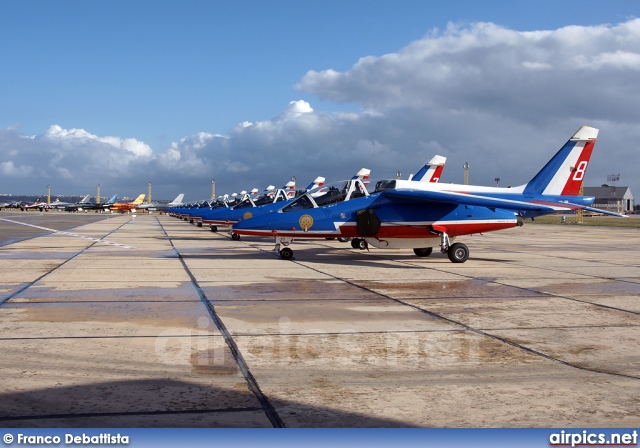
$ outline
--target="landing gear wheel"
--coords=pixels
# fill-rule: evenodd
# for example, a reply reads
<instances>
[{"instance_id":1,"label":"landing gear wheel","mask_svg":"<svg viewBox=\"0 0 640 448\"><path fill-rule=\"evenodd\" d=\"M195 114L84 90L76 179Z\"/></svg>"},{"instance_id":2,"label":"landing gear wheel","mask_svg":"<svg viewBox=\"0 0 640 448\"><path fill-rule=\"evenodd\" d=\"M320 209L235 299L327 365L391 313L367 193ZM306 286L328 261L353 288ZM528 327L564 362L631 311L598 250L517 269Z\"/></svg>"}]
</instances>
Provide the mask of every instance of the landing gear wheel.
<instances>
[{"instance_id":1,"label":"landing gear wheel","mask_svg":"<svg viewBox=\"0 0 640 448\"><path fill-rule=\"evenodd\" d=\"M339 242L345 242L349 241L349 238L347 237L339 237L337 238Z\"/></svg>"},{"instance_id":2,"label":"landing gear wheel","mask_svg":"<svg viewBox=\"0 0 640 448\"><path fill-rule=\"evenodd\" d=\"M448 256L451 262L456 263L464 263L469 257L469 249L465 244L461 243L455 243L451 245L448 251Z\"/></svg>"},{"instance_id":3,"label":"landing gear wheel","mask_svg":"<svg viewBox=\"0 0 640 448\"><path fill-rule=\"evenodd\" d=\"M366 241L364 239L358 238L354 238L351 240L351 244L352 248L357 249L362 249L360 250L366 249L367 245Z\"/></svg>"},{"instance_id":4,"label":"landing gear wheel","mask_svg":"<svg viewBox=\"0 0 640 448\"><path fill-rule=\"evenodd\" d=\"M218 228L217 230L217 226L211 225L210 228L211 232L217 232Z\"/></svg>"},{"instance_id":5,"label":"landing gear wheel","mask_svg":"<svg viewBox=\"0 0 640 448\"><path fill-rule=\"evenodd\" d=\"M432 252L433 248L429 247L427 248L414 248L413 250L415 255L419 257L428 257Z\"/></svg>"},{"instance_id":6,"label":"landing gear wheel","mask_svg":"<svg viewBox=\"0 0 640 448\"><path fill-rule=\"evenodd\" d=\"M197 227L202 227L202 222L198 221L200 222L197 222Z\"/></svg>"},{"instance_id":7,"label":"landing gear wheel","mask_svg":"<svg viewBox=\"0 0 640 448\"><path fill-rule=\"evenodd\" d=\"M286 247L282 249L281 249L279 253L281 258L285 260L291 260L293 257L293 252L291 248Z\"/></svg>"},{"instance_id":8,"label":"landing gear wheel","mask_svg":"<svg viewBox=\"0 0 640 448\"><path fill-rule=\"evenodd\" d=\"M233 233L231 235L232 240L237 241L239 241L241 237L240 236L239 234Z\"/></svg>"}]
</instances>

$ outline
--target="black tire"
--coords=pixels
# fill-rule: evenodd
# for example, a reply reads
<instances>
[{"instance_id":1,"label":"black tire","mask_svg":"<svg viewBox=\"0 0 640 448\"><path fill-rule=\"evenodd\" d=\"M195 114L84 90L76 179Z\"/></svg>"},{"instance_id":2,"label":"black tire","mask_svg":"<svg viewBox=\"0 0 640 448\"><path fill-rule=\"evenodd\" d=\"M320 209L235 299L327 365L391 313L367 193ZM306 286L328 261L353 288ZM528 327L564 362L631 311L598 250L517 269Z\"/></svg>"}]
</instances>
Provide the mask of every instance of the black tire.
<instances>
[{"instance_id":1,"label":"black tire","mask_svg":"<svg viewBox=\"0 0 640 448\"><path fill-rule=\"evenodd\" d=\"M358 249L363 250L364 250L368 249L368 245L367 241L363 239L359 239L358 242Z\"/></svg>"},{"instance_id":2,"label":"black tire","mask_svg":"<svg viewBox=\"0 0 640 448\"><path fill-rule=\"evenodd\" d=\"M430 255L431 255L433 248L429 247L427 248L414 248L413 250L415 255L419 257L427 257Z\"/></svg>"},{"instance_id":3,"label":"black tire","mask_svg":"<svg viewBox=\"0 0 640 448\"><path fill-rule=\"evenodd\" d=\"M202 227L202 222L200 221L198 222L197 223L197 227Z\"/></svg>"},{"instance_id":4,"label":"black tire","mask_svg":"<svg viewBox=\"0 0 640 448\"><path fill-rule=\"evenodd\" d=\"M351 239L347 237L339 237L337 238L339 242L347 242Z\"/></svg>"},{"instance_id":5,"label":"black tire","mask_svg":"<svg viewBox=\"0 0 640 448\"><path fill-rule=\"evenodd\" d=\"M237 241L239 241L241 238L239 234L233 233L231 235L232 240Z\"/></svg>"},{"instance_id":6,"label":"black tire","mask_svg":"<svg viewBox=\"0 0 640 448\"><path fill-rule=\"evenodd\" d=\"M292 249L291 249L287 247L281 249L279 253L280 253L280 257L285 260L291 260L293 257L293 253Z\"/></svg>"},{"instance_id":7,"label":"black tire","mask_svg":"<svg viewBox=\"0 0 640 448\"><path fill-rule=\"evenodd\" d=\"M211 232L217 232L218 228L217 230L217 226L211 225L210 228Z\"/></svg>"},{"instance_id":8,"label":"black tire","mask_svg":"<svg viewBox=\"0 0 640 448\"><path fill-rule=\"evenodd\" d=\"M451 245L448 251L448 256L451 262L456 263L464 263L469 257L469 249L465 244L461 243L455 243Z\"/></svg>"}]
</instances>

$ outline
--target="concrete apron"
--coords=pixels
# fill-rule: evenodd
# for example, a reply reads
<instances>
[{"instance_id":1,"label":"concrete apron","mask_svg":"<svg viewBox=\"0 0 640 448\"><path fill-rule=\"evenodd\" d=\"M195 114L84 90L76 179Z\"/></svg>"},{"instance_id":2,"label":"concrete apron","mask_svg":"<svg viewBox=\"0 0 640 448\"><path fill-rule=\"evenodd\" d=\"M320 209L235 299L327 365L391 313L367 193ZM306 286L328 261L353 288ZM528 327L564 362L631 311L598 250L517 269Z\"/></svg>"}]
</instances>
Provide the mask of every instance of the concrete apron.
<instances>
[{"instance_id":1,"label":"concrete apron","mask_svg":"<svg viewBox=\"0 0 640 448\"><path fill-rule=\"evenodd\" d=\"M419 259L410 251L355 250L347 243L322 240L294 241L295 261L282 261L274 255L272 241L248 238L238 241L163 215L122 215L76 227L66 233L53 233L0 247L0 349L3 353L0 416L3 426L194 427L448 426L457 427L639 426L640 240L635 229L609 231L571 226L531 226L464 239L472 254L467 264L452 264L442 253ZM624 251L624 259L611 256L613 250Z\"/></svg>"}]
</instances>

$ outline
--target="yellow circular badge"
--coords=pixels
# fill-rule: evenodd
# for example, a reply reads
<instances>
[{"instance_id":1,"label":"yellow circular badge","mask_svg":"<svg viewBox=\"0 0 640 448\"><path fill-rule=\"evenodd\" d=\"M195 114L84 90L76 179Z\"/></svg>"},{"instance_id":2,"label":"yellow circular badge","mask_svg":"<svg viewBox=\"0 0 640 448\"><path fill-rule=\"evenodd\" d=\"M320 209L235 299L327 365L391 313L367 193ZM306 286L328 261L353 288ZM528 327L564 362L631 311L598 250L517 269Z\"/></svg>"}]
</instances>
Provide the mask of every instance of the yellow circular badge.
<instances>
[{"instance_id":1,"label":"yellow circular badge","mask_svg":"<svg viewBox=\"0 0 640 448\"><path fill-rule=\"evenodd\" d=\"M251 212L248 211L244 213L243 218L245 220L252 218L253 216Z\"/></svg>"},{"instance_id":2,"label":"yellow circular badge","mask_svg":"<svg viewBox=\"0 0 640 448\"><path fill-rule=\"evenodd\" d=\"M299 222L300 226L305 232L309 230L312 226L314 222L313 218L309 214L305 214L300 217Z\"/></svg>"}]
</instances>

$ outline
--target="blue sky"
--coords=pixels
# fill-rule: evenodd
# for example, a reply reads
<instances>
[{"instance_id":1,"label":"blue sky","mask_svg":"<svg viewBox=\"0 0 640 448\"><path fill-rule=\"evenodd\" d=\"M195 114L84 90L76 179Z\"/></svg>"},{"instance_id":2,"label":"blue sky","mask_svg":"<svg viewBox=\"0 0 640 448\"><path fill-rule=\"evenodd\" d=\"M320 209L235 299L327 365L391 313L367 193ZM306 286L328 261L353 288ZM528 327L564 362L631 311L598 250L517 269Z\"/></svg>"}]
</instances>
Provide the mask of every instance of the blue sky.
<instances>
[{"instance_id":1,"label":"blue sky","mask_svg":"<svg viewBox=\"0 0 640 448\"><path fill-rule=\"evenodd\" d=\"M363 165L374 169L373 177L414 172L438 151L449 159L445 172L453 182L461 182L461 163L471 162L473 183L485 183L497 176L514 183L525 183L582 123L601 128L601 139L616 132L608 150L597 145L586 183L599 186L604 172L622 172L620 185L630 184L634 173L604 157L618 152L621 161L638 133L638 112L633 108L640 72L634 56L640 55L638 31L633 19L640 16L638 1L332 1L318 1L7 1L0 4L0 33L2 65L0 76L0 193L41 194L50 183L54 194L92 194L100 181L104 195L134 196L153 181L155 198L171 199L183 191L189 200L207 197L211 178L217 178L219 193L283 183L294 174L305 185L318 174L332 180L347 177ZM559 73L556 86L553 77L524 76L516 70L509 76L511 54L519 51L512 33L562 29L578 25L593 43L576 57L597 60L603 54L630 54L630 62L587 75L582 93L574 84L584 81L572 73ZM567 55L567 33L556 33L547 46L532 38L522 43L524 52ZM467 87L477 78L455 78L468 65L481 81L460 99L454 82ZM449 51L427 56L414 54L416 43L450 46ZM592 96L594 89L607 96L596 112L578 98ZM496 44L497 52L465 51L466 39L474 39L479 49ZM546 146L538 157L532 156L531 141L537 134ZM446 79L428 77L430 70L444 66L452 70ZM394 101L377 86L394 87L400 92ZM477 53L497 60L492 65L472 60ZM476 144L452 136L474 131ZM538 92L532 102L525 94L519 104L516 98L521 91ZM357 64L366 57L376 58L371 65ZM522 136L523 144L511 144L516 135Z\"/></svg>"}]
</instances>

